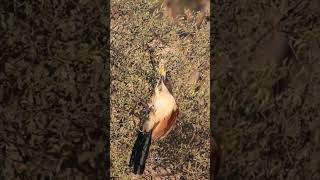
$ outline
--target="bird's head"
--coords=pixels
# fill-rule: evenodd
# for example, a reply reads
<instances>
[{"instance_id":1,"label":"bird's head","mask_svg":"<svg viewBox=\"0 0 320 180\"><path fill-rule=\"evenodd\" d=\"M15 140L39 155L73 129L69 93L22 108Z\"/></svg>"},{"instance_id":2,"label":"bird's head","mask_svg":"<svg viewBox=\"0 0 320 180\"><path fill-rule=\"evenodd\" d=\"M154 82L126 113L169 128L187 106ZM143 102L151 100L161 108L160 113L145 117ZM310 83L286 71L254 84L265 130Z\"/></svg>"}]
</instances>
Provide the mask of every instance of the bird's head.
<instances>
[{"instance_id":1,"label":"bird's head","mask_svg":"<svg viewBox=\"0 0 320 180\"><path fill-rule=\"evenodd\" d=\"M160 79L162 82L166 80L166 71L163 63L162 62L159 66L159 69Z\"/></svg>"},{"instance_id":2,"label":"bird's head","mask_svg":"<svg viewBox=\"0 0 320 180\"><path fill-rule=\"evenodd\" d=\"M160 78L159 78L156 86L157 91L169 91L171 94L172 90L172 88L169 78L170 80L170 74L168 74L165 68L165 63L168 61L164 60L161 60L159 64L159 72Z\"/></svg>"}]
</instances>

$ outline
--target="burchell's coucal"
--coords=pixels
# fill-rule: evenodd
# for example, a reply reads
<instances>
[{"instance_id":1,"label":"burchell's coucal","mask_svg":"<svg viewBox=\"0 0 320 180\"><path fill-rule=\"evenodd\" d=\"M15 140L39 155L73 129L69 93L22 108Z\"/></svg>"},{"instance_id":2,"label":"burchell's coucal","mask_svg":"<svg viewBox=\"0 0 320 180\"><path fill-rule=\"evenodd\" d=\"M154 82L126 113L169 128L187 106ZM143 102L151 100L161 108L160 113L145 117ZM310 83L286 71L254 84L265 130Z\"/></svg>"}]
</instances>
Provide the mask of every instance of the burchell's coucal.
<instances>
[{"instance_id":1,"label":"burchell's coucal","mask_svg":"<svg viewBox=\"0 0 320 180\"><path fill-rule=\"evenodd\" d=\"M145 165L151 143L153 141L165 138L175 125L176 119L179 113L179 110L175 100L168 88L169 87L168 81L166 77L166 73L163 66L160 66L160 78L155 88L154 93L149 104L149 119L143 123L142 131L138 131L138 135L133 148L129 164L130 167L133 167L133 173L141 175L145 169Z\"/></svg>"}]
</instances>

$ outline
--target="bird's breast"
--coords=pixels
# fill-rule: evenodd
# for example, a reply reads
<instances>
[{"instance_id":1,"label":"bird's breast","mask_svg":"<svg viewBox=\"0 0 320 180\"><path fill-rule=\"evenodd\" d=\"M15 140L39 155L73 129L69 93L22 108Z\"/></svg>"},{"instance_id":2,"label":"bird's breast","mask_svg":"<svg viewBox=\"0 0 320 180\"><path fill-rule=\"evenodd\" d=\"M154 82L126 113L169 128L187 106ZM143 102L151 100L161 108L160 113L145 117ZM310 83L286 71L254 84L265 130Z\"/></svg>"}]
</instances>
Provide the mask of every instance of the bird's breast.
<instances>
[{"instance_id":1,"label":"bird's breast","mask_svg":"<svg viewBox=\"0 0 320 180\"><path fill-rule=\"evenodd\" d=\"M156 112L155 112L158 116L162 116L164 117L169 116L176 107L176 103L172 95L168 94L170 95L164 94L166 95L161 95L155 99L154 104L154 105Z\"/></svg>"}]
</instances>

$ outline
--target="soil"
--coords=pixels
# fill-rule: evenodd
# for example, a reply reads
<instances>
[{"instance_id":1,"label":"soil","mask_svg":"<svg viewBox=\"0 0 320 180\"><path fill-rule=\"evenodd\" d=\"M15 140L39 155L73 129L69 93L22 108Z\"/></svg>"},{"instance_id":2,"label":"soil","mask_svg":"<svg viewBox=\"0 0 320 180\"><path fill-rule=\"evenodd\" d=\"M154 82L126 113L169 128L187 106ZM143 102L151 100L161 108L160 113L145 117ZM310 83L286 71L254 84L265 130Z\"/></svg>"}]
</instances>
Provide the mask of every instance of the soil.
<instances>
[{"instance_id":1,"label":"soil","mask_svg":"<svg viewBox=\"0 0 320 180\"><path fill-rule=\"evenodd\" d=\"M319 143L320 137L319 127L320 103L319 92L320 84L319 49L320 45L319 16L319 5L318 1L238 1L217 2L213 6L214 12L213 23L215 36L211 42L214 52L212 76L213 83L211 89L214 99L214 114L213 120L218 128L216 133L222 150L222 164L219 174L220 179L280 179L297 180L310 179L314 180L320 178L320 147Z\"/></svg>"}]
</instances>

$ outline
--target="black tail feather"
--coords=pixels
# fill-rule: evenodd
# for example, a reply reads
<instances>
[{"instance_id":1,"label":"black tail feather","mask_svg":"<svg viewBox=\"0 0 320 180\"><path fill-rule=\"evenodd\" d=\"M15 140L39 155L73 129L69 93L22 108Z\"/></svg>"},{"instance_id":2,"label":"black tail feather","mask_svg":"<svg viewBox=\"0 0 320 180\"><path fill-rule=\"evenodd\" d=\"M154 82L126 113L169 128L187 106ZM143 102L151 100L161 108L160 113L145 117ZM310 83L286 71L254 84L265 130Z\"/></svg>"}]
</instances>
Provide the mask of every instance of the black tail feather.
<instances>
[{"instance_id":1,"label":"black tail feather","mask_svg":"<svg viewBox=\"0 0 320 180\"><path fill-rule=\"evenodd\" d=\"M139 174L139 175L143 174L145 167L146 160L148 156L150 144L151 144L151 132L143 133L144 132L139 132L133 148L132 151L129 164L130 167L133 167L133 173L135 174Z\"/></svg>"}]
</instances>

